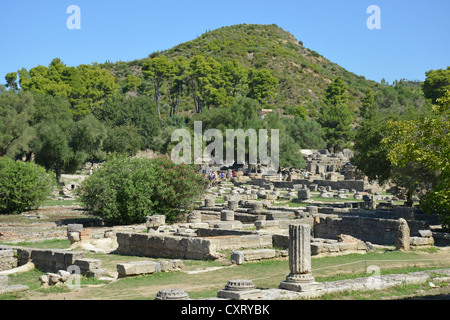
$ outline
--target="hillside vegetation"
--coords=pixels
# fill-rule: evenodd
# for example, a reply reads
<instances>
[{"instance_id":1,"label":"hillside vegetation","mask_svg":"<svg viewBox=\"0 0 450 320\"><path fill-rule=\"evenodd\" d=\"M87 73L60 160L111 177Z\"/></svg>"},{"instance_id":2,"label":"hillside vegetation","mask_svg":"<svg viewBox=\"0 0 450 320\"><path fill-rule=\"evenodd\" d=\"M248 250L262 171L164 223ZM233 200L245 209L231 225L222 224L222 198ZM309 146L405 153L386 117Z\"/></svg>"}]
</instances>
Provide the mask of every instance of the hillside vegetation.
<instances>
[{"instance_id":1,"label":"hillside vegetation","mask_svg":"<svg viewBox=\"0 0 450 320\"><path fill-rule=\"evenodd\" d=\"M348 87L349 95L349 107L356 113L368 88L376 92L382 85L348 71L312 50L307 48L290 33L275 25L256 25L242 24L222 28L207 32L195 39L178 45L168 50L150 54L149 58L165 55L170 59L184 57L188 60L199 54L211 57L220 62L234 59L246 68L268 69L272 75L279 79L279 84L276 90L276 94L269 102L270 107L278 109L282 114L290 114L293 107L302 106L306 108L310 116L316 116L327 87L336 77L340 76ZM120 87L126 86L126 78L131 75L139 78L145 83L142 67L147 59L140 59L128 62L105 63L100 65L108 70L119 79ZM187 100L186 110L194 110L189 105L190 100Z\"/></svg>"}]
</instances>

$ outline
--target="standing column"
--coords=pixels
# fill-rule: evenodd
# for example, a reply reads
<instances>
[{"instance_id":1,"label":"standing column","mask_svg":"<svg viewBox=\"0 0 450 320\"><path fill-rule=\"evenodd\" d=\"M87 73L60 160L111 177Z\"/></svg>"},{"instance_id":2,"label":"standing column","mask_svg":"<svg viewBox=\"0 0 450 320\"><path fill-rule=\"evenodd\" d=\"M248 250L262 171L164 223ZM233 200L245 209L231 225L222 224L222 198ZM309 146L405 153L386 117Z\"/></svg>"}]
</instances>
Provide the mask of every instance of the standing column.
<instances>
[{"instance_id":1,"label":"standing column","mask_svg":"<svg viewBox=\"0 0 450 320\"><path fill-rule=\"evenodd\" d=\"M318 284L315 280L311 272L311 260L310 237L310 225L289 225L289 259L290 273L286 278L286 280L280 283L280 288L295 291L305 291L318 289Z\"/></svg>"}]
</instances>

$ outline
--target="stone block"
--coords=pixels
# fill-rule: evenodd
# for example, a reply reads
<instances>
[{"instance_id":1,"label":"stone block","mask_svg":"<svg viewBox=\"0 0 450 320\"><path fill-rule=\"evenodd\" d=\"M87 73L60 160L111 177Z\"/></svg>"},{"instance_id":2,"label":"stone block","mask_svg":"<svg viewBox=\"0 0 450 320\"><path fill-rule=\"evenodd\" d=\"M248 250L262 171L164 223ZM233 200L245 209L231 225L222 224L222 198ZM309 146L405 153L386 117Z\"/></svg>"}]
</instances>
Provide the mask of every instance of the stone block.
<instances>
[{"instance_id":1,"label":"stone block","mask_svg":"<svg viewBox=\"0 0 450 320\"><path fill-rule=\"evenodd\" d=\"M185 291L181 289L163 289L158 292L155 298L155 300L189 300L189 296L186 291Z\"/></svg>"},{"instance_id":2,"label":"stone block","mask_svg":"<svg viewBox=\"0 0 450 320\"><path fill-rule=\"evenodd\" d=\"M61 278L62 277L58 274L54 273L47 273L48 279L49 286L50 285L55 285L60 282Z\"/></svg>"},{"instance_id":3,"label":"stone block","mask_svg":"<svg viewBox=\"0 0 450 320\"><path fill-rule=\"evenodd\" d=\"M90 236L91 230L89 229L84 229L79 232L80 241L82 240L86 240L91 238L91 234Z\"/></svg>"},{"instance_id":4,"label":"stone block","mask_svg":"<svg viewBox=\"0 0 450 320\"><path fill-rule=\"evenodd\" d=\"M73 265L77 259L78 260L79 260L84 258L84 254L81 252L74 251L72 252L68 252L64 253L64 263L69 265Z\"/></svg>"},{"instance_id":5,"label":"stone block","mask_svg":"<svg viewBox=\"0 0 450 320\"><path fill-rule=\"evenodd\" d=\"M92 269L90 270L86 273L88 277L93 277L98 279L99 278L104 277L109 275L107 270L100 268L96 269Z\"/></svg>"},{"instance_id":6,"label":"stone block","mask_svg":"<svg viewBox=\"0 0 450 320\"><path fill-rule=\"evenodd\" d=\"M74 262L74 264L78 266L81 269L87 271L89 270L101 268L101 260L97 259L83 258L84 259L79 259Z\"/></svg>"},{"instance_id":7,"label":"stone block","mask_svg":"<svg viewBox=\"0 0 450 320\"><path fill-rule=\"evenodd\" d=\"M246 261L251 261L258 260L275 258L276 256L276 251L273 249L261 249L259 250L252 250L244 251L244 257Z\"/></svg>"},{"instance_id":8,"label":"stone block","mask_svg":"<svg viewBox=\"0 0 450 320\"><path fill-rule=\"evenodd\" d=\"M53 261L53 252L50 250L42 250L36 249L31 252L31 258L32 260L47 261Z\"/></svg>"},{"instance_id":9,"label":"stone block","mask_svg":"<svg viewBox=\"0 0 450 320\"><path fill-rule=\"evenodd\" d=\"M398 218L402 218L406 220L409 220L414 219L415 214L415 209L412 207L396 207L395 209L395 213L397 217Z\"/></svg>"},{"instance_id":10,"label":"stone block","mask_svg":"<svg viewBox=\"0 0 450 320\"><path fill-rule=\"evenodd\" d=\"M244 252L240 251L232 251L230 259L232 263L234 263L238 265L240 265L244 263Z\"/></svg>"},{"instance_id":11,"label":"stone block","mask_svg":"<svg viewBox=\"0 0 450 320\"><path fill-rule=\"evenodd\" d=\"M358 243L356 242L342 242L338 244L339 246L339 251L354 251L358 250Z\"/></svg>"},{"instance_id":12,"label":"stone block","mask_svg":"<svg viewBox=\"0 0 450 320\"><path fill-rule=\"evenodd\" d=\"M433 235L431 230L420 230L418 231L420 235L420 236L425 238L432 237Z\"/></svg>"},{"instance_id":13,"label":"stone block","mask_svg":"<svg viewBox=\"0 0 450 320\"><path fill-rule=\"evenodd\" d=\"M299 190L297 195L299 200L306 200L310 199L311 196L310 191L309 189L302 189L300 190Z\"/></svg>"},{"instance_id":14,"label":"stone block","mask_svg":"<svg viewBox=\"0 0 450 320\"><path fill-rule=\"evenodd\" d=\"M146 227L149 228L156 228L160 226L165 225L165 216L163 215L154 215L150 216L147 216L146 219Z\"/></svg>"},{"instance_id":15,"label":"stone block","mask_svg":"<svg viewBox=\"0 0 450 320\"><path fill-rule=\"evenodd\" d=\"M234 211L232 210L222 210L221 213L221 221L234 221Z\"/></svg>"},{"instance_id":16,"label":"stone block","mask_svg":"<svg viewBox=\"0 0 450 320\"><path fill-rule=\"evenodd\" d=\"M1 290L7 287L8 285L8 276L2 275L0 275L0 290Z\"/></svg>"},{"instance_id":17,"label":"stone block","mask_svg":"<svg viewBox=\"0 0 450 320\"><path fill-rule=\"evenodd\" d=\"M117 264L116 268L119 275L119 277L134 276L138 275L151 274L155 273L157 268L158 263L150 261L134 261L132 262Z\"/></svg>"},{"instance_id":18,"label":"stone block","mask_svg":"<svg viewBox=\"0 0 450 320\"><path fill-rule=\"evenodd\" d=\"M60 276L60 281L65 282L66 282L68 278L69 278L71 274L68 272L64 270L59 270L57 274Z\"/></svg>"},{"instance_id":19,"label":"stone block","mask_svg":"<svg viewBox=\"0 0 450 320\"><path fill-rule=\"evenodd\" d=\"M68 232L67 235L68 239L70 242L71 243L77 242L81 240L80 233L81 232Z\"/></svg>"},{"instance_id":20,"label":"stone block","mask_svg":"<svg viewBox=\"0 0 450 320\"><path fill-rule=\"evenodd\" d=\"M68 224L67 227L67 231L68 233L73 232L80 232L84 228L83 224Z\"/></svg>"}]
</instances>

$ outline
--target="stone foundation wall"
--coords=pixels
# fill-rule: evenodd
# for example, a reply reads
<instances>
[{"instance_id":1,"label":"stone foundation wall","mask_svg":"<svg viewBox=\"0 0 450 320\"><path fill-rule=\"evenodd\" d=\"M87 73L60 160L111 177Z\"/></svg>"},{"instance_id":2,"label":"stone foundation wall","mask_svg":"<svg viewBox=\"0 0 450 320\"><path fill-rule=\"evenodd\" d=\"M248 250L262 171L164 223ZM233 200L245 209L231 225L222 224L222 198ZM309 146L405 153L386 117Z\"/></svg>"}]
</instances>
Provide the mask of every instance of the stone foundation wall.
<instances>
[{"instance_id":1,"label":"stone foundation wall","mask_svg":"<svg viewBox=\"0 0 450 320\"><path fill-rule=\"evenodd\" d=\"M330 186L333 190L346 189L351 190L353 189L357 191L364 192L366 185L363 180L343 180L339 181L323 180L315 180L311 181L307 179L296 179L292 181L270 181L274 186L276 188L294 188L293 186L297 184L307 185L308 187L312 184L317 184L319 188L321 186L326 187ZM268 182L264 179L254 179L247 183L260 186Z\"/></svg>"},{"instance_id":2,"label":"stone foundation wall","mask_svg":"<svg viewBox=\"0 0 450 320\"><path fill-rule=\"evenodd\" d=\"M164 235L145 234L133 233L116 233L116 237L118 245L116 252L122 254L157 258L188 259L195 259L199 260L206 259L215 259L217 258L215 242L209 239L191 237L187 237Z\"/></svg>"},{"instance_id":3,"label":"stone foundation wall","mask_svg":"<svg viewBox=\"0 0 450 320\"><path fill-rule=\"evenodd\" d=\"M11 249L17 251L18 265L19 266L23 265L31 261L34 263L37 268L43 271L50 272L55 272L59 270L65 269L69 266L74 264L77 259L82 259L84 256L82 252L72 252L61 250L39 249L22 247L10 246L0 246L0 250L9 250Z\"/></svg>"},{"instance_id":4,"label":"stone foundation wall","mask_svg":"<svg viewBox=\"0 0 450 320\"><path fill-rule=\"evenodd\" d=\"M221 237L217 237L210 240L213 240L215 244L217 250L233 250L245 248L265 248L273 246L272 238L272 234L256 234L252 235L235 236Z\"/></svg>"},{"instance_id":5,"label":"stone foundation wall","mask_svg":"<svg viewBox=\"0 0 450 320\"><path fill-rule=\"evenodd\" d=\"M362 240L371 242L375 244L386 245L390 245L395 244L395 238L398 226L398 220L394 219L367 218L365 217L339 217L341 218L320 217L314 226L314 237L318 238L335 239L341 234L346 234ZM428 223L420 221L408 221L411 236L420 236L418 230L425 230L429 229Z\"/></svg>"},{"instance_id":6,"label":"stone foundation wall","mask_svg":"<svg viewBox=\"0 0 450 320\"><path fill-rule=\"evenodd\" d=\"M17 267L18 266L18 262L17 251L15 250L0 250L0 271L3 271L12 269Z\"/></svg>"},{"instance_id":7,"label":"stone foundation wall","mask_svg":"<svg viewBox=\"0 0 450 320\"><path fill-rule=\"evenodd\" d=\"M115 252L122 254L159 258L184 259L194 259L198 260L205 259L215 259L219 257L217 250L231 250L245 248L257 248L272 247L272 234L263 235L251 234L246 234L242 235L242 231L230 236L233 230L216 230L207 232L208 236L198 237L187 237L167 235L144 234L132 233L116 233L118 247ZM211 232L216 233L221 235L211 236Z\"/></svg>"},{"instance_id":8,"label":"stone foundation wall","mask_svg":"<svg viewBox=\"0 0 450 320\"><path fill-rule=\"evenodd\" d=\"M207 228L198 228L196 231L197 236L200 237L210 237L225 236L229 236L231 235L235 236L248 235L254 234L255 233L251 231L239 230L222 229L214 228L215 229Z\"/></svg>"}]
</instances>

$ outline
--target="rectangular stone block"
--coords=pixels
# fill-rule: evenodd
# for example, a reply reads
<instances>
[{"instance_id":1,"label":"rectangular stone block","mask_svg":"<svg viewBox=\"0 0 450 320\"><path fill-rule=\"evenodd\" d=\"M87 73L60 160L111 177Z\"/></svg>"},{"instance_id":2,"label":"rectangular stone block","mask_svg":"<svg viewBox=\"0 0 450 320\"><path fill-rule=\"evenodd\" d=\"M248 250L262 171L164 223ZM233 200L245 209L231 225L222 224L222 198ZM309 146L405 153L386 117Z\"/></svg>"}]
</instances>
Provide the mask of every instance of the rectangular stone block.
<instances>
[{"instance_id":1,"label":"rectangular stone block","mask_svg":"<svg viewBox=\"0 0 450 320\"><path fill-rule=\"evenodd\" d=\"M67 227L67 232L80 232L84 228L83 224L68 224Z\"/></svg>"},{"instance_id":2,"label":"rectangular stone block","mask_svg":"<svg viewBox=\"0 0 450 320\"><path fill-rule=\"evenodd\" d=\"M8 276L0 275L0 290L6 288L8 285Z\"/></svg>"},{"instance_id":3,"label":"rectangular stone block","mask_svg":"<svg viewBox=\"0 0 450 320\"><path fill-rule=\"evenodd\" d=\"M245 259L244 252L240 251L232 251L230 259L231 262L236 264L239 265L243 264Z\"/></svg>"},{"instance_id":4,"label":"rectangular stone block","mask_svg":"<svg viewBox=\"0 0 450 320\"><path fill-rule=\"evenodd\" d=\"M32 260L49 261L53 261L53 252L50 250L44 250L34 249L31 253L31 258Z\"/></svg>"},{"instance_id":5,"label":"rectangular stone block","mask_svg":"<svg viewBox=\"0 0 450 320\"><path fill-rule=\"evenodd\" d=\"M17 251L15 250L0 250L0 259L5 258L9 258L14 257L17 253Z\"/></svg>"},{"instance_id":6,"label":"rectangular stone block","mask_svg":"<svg viewBox=\"0 0 450 320\"><path fill-rule=\"evenodd\" d=\"M84 254L82 252L78 252L74 251L75 252L66 252L64 255L64 263L68 265L73 265L77 259L78 260L79 260L84 258Z\"/></svg>"},{"instance_id":7,"label":"rectangular stone block","mask_svg":"<svg viewBox=\"0 0 450 320\"><path fill-rule=\"evenodd\" d=\"M134 276L138 275L151 274L156 272L157 267L158 263L150 261L134 261L132 262L117 264L117 272L119 273L119 277Z\"/></svg>"},{"instance_id":8,"label":"rectangular stone block","mask_svg":"<svg viewBox=\"0 0 450 320\"><path fill-rule=\"evenodd\" d=\"M349 242L347 243L345 242L337 244L339 245L339 251L355 251L358 249L358 245L357 242Z\"/></svg>"},{"instance_id":9,"label":"rectangular stone block","mask_svg":"<svg viewBox=\"0 0 450 320\"><path fill-rule=\"evenodd\" d=\"M146 227L149 228L155 228L160 226L165 225L165 216L163 215L154 215L150 216L147 216L146 219Z\"/></svg>"},{"instance_id":10,"label":"rectangular stone block","mask_svg":"<svg viewBox=\"0 0 450 320\"><path fill-rule=\"evenodd\" d=\"M80 259L76 260L74 264L81 268L79 269L86 270L97 269L101 268L101 260L97 259L96 259L82 258L84 259Z\"/></svg>"}]
</instances>

